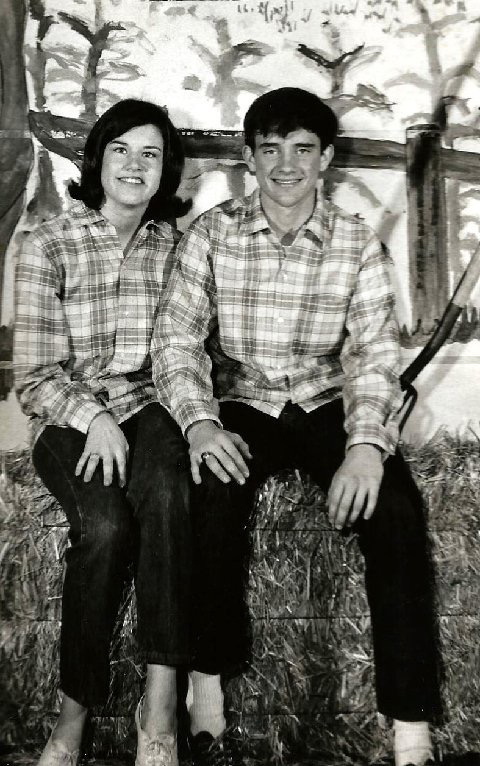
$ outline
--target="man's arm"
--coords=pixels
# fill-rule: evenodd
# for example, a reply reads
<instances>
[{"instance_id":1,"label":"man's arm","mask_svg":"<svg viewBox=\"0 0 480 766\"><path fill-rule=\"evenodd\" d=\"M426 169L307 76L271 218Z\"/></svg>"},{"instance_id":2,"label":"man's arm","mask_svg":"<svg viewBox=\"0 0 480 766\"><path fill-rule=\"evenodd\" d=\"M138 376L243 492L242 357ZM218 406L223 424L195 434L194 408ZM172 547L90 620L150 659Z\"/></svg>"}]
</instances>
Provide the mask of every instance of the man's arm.
<instances>
[{"instance_id":1,"label":"man's arm","mask_svg":"<svg viewBox=\"0 0 480 766\"><path fill-rule=\"evenodd\" d=\"M399 380L399 342L390 272L391 265L377 238L373 236L365 247L356 287L350 303L346 319L346 336L341 355L341 361L346 380L343 392L347 438L346 458L333 478L329 493L329 518L337 528L353 523L363 510L363 517L367 519L374 513L383 472L383 457L394 452L398 438L397 411L402 401Z\"/></svg>"},{"instance_id":2,"label":"man's arm","mask_svg":"<svg viewBox=\"0 0 480 766\"><path fill-rule=\"evenodd\" d=\"M176 262L161 300L151 345L152 371L160 402L167 407L180 426L189 444L192 475L195 482L200 484L200 467L203 461L221 481L228 482L233 478L241 484L249 474L245 459L250 456L247 444L237 435L223 430L215 412L212 381L212 362L205 348L206 339L217 328L217 298L215 280L209 256L210 238L206 225L200 220L193 224L183 237L177 249Z\"/></svg>"},{"instance_id":3,"label":"man's arm","mask_svg":"<svg viewBox=\"0 0 480 766\"><path fill-rule=\"evenodd\" d=\"M103 465L105 485L111 484L114 464L118 467L119 481L122 486L125 482L128 447L123 433L113 418L97 401L88 387L78 381L72 381L64 368L70 357L69 337L60 296L62 292L62 284L55 267L33 236L25 242L16 271L16 311L14 345L14 367L16 392L23 411L30 416L45 416L53 425L68 426L87 434L85 448L76 468L78 476L86 465L84 480L89 481L101 459Z\"/></svg>"}]
</instances>

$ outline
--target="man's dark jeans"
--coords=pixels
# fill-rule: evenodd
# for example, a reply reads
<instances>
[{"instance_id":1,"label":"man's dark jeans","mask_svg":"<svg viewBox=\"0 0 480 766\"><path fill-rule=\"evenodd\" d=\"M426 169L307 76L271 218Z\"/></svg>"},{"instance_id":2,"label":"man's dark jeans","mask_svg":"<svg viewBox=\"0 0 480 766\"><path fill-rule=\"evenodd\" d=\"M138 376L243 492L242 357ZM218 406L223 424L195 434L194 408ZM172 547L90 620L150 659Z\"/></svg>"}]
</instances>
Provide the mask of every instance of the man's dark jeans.
<instances>
[{"instance_id":1,"label":"man's dark jeans","mask_svg":"<svg viewBox=\"0 0 480 766\"><path fill-rule=\"evenodd\" d=\"M421 497L402 456L398 453L386 460L377 506L372 518L367 521L361 519L354 526L366 564L366 589L371 612L378 710L387 716L410 721L431 719L440 713L436 631L432 594L432 575L424 509ZM308 414L296 405L288 403L277 420L240 402L223 402L219 410L224 428L240 434L249 445L253 458L250 462L250 478L243 487L233 482L225 486L203 466L201 492L212 513L231 506L237 509L238 517L246 519L251 511L255 489L270 475L282 468L303 468L324 491L328 490L333 476L344 458L346 437L343 427L344 416L342 401L325 405Z\"/></svg>"},{"instance_id":2,"label":"man's dark jeans","mask_svg":"<svg viewBox=\"0 0 480 766\"><path fill-rule=\"evenodd\" d=\"M243 620L243 603L237 603L238 618L232 615L230 582L238 583L241 579L234 567L239 565L239 556L228 559L232 547L239 550L237 527L227 513L203 515L198 507L191 511L191 481L187 447L179 428L163 407L152 403L121 425L130 447L127 487L121 490L115 482L109 487L103 487L103 472L98 468L89 484L75 476L75 467L85 444L85 435L71 428L46 427L34 447L33 460L37 471L51 493L59 500L70 526L63 593L60 662L60 686L66 694L87 707L106 702L109 684L109 651L112 633L130 561L134 561L138 619L137 630L138 643L147 663L183 666L212 673L229 670L239 659L233 655L239 639L234 632ZM226 622L231 615L234 624Z\"/></svg>"}]
</instances>

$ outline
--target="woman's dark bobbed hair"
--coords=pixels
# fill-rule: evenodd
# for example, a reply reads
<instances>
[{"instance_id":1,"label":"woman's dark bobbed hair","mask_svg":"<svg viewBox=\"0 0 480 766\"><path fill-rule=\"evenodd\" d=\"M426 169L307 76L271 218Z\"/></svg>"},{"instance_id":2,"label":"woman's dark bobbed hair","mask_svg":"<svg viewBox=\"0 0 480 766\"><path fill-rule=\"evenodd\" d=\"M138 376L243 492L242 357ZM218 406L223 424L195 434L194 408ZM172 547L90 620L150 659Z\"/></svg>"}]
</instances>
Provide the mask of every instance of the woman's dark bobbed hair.
<instances>
[{"instance_id":1,"label":"woman's dark bobbed hair","mask_svg":"<svg viewBox=\"0 0 480 766\"><path fill-rule=\"evenodd\" d=\"M252 103L245 116L244 123L245 144L255 151L255 135L265 136L273 134L285 137L290 133L302 128L317 135L320 140L322 152L335 141L338 130L338 120L331 108L316 95L303 89L292 87L284 87L264 93Z\"/></svg>"},{"instance_id":2,"label":"woman's dark bobbed hair","mask_svg":"<svg viewBox=\"0 0 480 766\"><path fill-rule=\"evenodd\" d=\"M101 175L104 152L107 144L133 128L149 124L156 126L162 134L164 145L162 174L159 188L152 198L144 215L144 219L163 220L171 221L185 214L191 205L191 201L183 201L175 195L180 183L184 164L184 152L182 142L165 109L148 101L133 99L124 99L109 108L94 124L87 138L85 145L80 182L71 181L68 188L71 197L82 201L91 208L99 211L104 201L104 192L101 182Z\"/></svg>"}]
</instances>

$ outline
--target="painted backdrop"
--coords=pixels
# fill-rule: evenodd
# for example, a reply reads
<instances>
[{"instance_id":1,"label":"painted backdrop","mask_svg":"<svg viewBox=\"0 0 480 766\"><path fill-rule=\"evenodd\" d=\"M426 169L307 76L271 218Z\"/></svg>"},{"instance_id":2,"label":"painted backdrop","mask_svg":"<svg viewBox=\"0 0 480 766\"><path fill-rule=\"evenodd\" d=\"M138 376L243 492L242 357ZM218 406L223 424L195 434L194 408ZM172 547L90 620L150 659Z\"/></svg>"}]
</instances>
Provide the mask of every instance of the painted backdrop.
<instances>
[{"instance_id":1,"label":"painted backdrop","mask_svg":"<svg viewBox=\"0 0 480 766\"><path fill-rule=\"evenodd\" d=\"M304 86L329 102L340 117L341 137L326 190L337 202L375 227L394 259L405 366L413 358L433 330L480 237L480 23L475 0L134 0L1 0L0 63L3 90L0 94L0 164L2 191L0 198L1 317L0 354L0 449L23 446L27 433L11 390L11 336L14 263L26 231L65 207L67 181L77 176L84 136L97 116L121 97L142 97L166 106L176 126L183 129L189 157L181 193L194 199L193 209L178 225L183 229L195 215L222 199L251 190L253 182L240 159L242 116L254 98L266 90L286 85ZM417 381L421 399L404 433L406 440L424 441L444 426L469 438L480 432L480 330L479 325L480 289L475 289L450 341ZM418 146L424 159L418 169Z\"/></svg>"}]
</instances>

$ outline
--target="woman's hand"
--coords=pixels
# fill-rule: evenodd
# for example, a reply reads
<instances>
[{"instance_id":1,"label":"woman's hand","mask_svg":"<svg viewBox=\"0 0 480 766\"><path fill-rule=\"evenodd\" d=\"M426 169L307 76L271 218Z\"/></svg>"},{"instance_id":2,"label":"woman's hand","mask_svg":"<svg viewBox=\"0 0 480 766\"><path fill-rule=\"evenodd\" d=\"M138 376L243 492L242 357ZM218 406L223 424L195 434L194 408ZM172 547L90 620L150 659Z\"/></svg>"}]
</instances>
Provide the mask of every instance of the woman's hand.
<instances>
[{"instance_id":1,"label":"woman's hand","mask_svg":"<svg viewBox=\"0 0 480 766\"><path fill-rule=\"evenodd\" d=\"M126 471L129 447L126 438L114 419L109 413L105 412L96 416L92 421L89 428L83 452L76 466L75 475L80 476L85 465L84 482L89 482L98 466L99 462L103 461L103 480L104 486L111 486L113 479L113 470L116 463L120 488L126 485Z\"/></svg>"}]
</instances>

